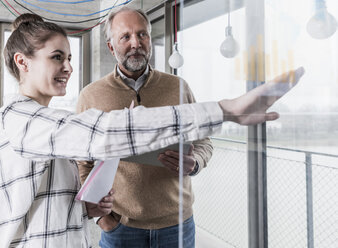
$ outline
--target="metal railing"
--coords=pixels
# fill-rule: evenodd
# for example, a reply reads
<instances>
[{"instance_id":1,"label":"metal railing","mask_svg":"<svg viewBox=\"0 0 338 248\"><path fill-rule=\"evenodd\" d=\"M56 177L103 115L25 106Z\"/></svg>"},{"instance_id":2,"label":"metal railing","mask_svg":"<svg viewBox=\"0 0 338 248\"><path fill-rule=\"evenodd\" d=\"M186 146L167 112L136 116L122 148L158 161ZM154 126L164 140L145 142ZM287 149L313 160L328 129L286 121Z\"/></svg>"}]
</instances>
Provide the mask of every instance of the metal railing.
<instances>
[{"instance_id":1,"label":"metal railing","mask_svg":"<svg viewBox=\"0 0 338 248\"><path fill-rule=\"evenodd\" d=\"M280 247L287 248L302 247L312 248L317 247L334 248L338 247L338 218L337 214L338 198L338 155L298 149L292 149L273 146L267 146L267 172L268 182L267 186L268 196L268 221L269 237L268 242L270 248ZM196 225L218 238L224 241L224 247L248 247L247 200L247 169L246 142L220 138L213 138L214 146L214 154L205 171L193 179L195 198L194 210Z\"/></svg>"}]
</instances>

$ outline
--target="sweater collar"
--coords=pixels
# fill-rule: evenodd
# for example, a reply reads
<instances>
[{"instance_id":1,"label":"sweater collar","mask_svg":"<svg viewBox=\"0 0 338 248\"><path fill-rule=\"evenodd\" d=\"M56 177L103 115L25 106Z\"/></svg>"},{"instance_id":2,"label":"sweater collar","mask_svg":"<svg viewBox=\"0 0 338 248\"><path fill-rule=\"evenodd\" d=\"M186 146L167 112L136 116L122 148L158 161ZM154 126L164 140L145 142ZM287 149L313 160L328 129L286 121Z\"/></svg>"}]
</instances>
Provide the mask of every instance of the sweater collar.
<instances>
[{"instance_id":1,"label":"sweater collar","mask_svg":"<svg viewBox=\"0 0 338 248\"><path fill-rule=\"evenodd\" d=\"M111 82L113 80L109 80L109 77L113 77L115 82L114 85L120 87L128 89L130 89L130 85L129 87L124 81L120 74L118 73L117 64L116 64L114 68L114 71L110 74L106 76L108 76L108 80ZM141 87L142 88L146 88L151 80L154 76L156 74L155 71L149 63L148 66L148 74L146 78L145 77L145 81Z\"/></svg>"}]
</instances>

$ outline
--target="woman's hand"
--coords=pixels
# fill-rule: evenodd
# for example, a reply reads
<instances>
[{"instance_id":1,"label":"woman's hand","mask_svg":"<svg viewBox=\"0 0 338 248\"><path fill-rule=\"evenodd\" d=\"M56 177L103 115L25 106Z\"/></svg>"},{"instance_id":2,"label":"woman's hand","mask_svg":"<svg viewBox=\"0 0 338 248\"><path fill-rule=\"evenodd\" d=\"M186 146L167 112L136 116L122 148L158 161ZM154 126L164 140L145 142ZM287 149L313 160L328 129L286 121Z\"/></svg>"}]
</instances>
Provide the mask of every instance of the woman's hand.
<instances>
[{"instance_id":1,"label":"woman's hand","mask_svg":"<svg viewBox=\"0 0 338 248\"><path fill-rule=\"evenodd\" d=\"M218 103L223 111L224 121L231 121L243 125L253 125L268 121L275 120L280 116L275 112L266 112L275 102L295 86L304 73L304 68L300 66L297 70L291 71L277 77L272 81L259 86L239 97L232 100L222 100Z\"/></svg>"},{"instance_id":2,"label":"woman's hand","mask_svg":"<svg viewBox=\"0 0 338 248\"><path fill-rule=\"evenodd\" d=\"M95 217L104 216L110 214L112 210L114 197L113 196L113 190L111 190L106 196L102 198L100 202L97 204L92 203L88 202L85 202L86 207L87 211L89 217Z\"/></svg>"}]
</instances>

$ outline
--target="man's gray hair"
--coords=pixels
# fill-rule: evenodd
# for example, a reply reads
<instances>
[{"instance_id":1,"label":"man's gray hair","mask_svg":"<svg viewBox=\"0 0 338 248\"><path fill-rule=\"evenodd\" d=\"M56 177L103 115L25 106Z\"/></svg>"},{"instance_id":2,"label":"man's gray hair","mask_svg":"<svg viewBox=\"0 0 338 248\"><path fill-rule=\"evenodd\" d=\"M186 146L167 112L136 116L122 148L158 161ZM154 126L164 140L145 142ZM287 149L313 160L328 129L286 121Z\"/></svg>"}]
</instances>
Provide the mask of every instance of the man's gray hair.
<instances>
[{"instance_id":1,"label":"man's gray hair","mask_svg":"<svg viewBox=\"0 0 338 248\"><path fill-rule=\"evenodd\" d=\"M112 37L112 30L111 28L114 17L119 13L127 11L135 12L140 14L145 20L147 23L147 28L150 35L151 31L151 24L146 14L143 10L139 9L135 9L128 7L123 7L116 11L111 10L105 21L104 32L105 38L108 43Z\"/></svg>"}]
</instances>

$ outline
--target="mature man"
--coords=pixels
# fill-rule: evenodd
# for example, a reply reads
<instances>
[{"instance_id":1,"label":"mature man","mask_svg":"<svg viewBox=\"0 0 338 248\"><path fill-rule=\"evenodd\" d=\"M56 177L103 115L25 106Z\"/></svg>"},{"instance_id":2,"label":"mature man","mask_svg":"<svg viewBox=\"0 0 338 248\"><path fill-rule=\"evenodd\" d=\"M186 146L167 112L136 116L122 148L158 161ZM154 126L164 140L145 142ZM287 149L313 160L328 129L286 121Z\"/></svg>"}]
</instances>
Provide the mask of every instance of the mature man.
<instances>
[{"instance_id":1,"label":"mature man","mask_svg":"<svg viewBox=\"0 0 338 248\"><path fill-rule=\"evenodd\" d=\"M178 151L168 151L158 157L164 167L153 166L121 161L114 181L115 201L112 214L101 218L97 223L103 230L100 243L101 247L158 247L178 247L178 241L179 173ZM106 22L105 33L109 50L117 60L118 64L113 72L84 88L79 96L78 111L83 111L89 108L95 108L107 111L121 109L130 106L132 99L138 105L149 107L173 105L179 104L180 94L183 94L183 103L191 103L195 101L192 93L187 84L183 82L183 92L180 92L180 79L176 76L160 72L152 68L148 63L151 56L151 28L149 20L142 11L128 8L123 8L118 11L109 15ZM195 229L192 210L193 196L190 177L199 173L201 169L205 167L212 154L212 146L209 139L194 142L189 151L183 158L183 213L184 247L194 247L195 239ZM81 180L85 180L92 167L92 162L79 162Z\"/></svg>"}]
</instances>

